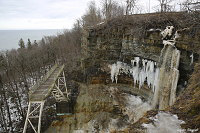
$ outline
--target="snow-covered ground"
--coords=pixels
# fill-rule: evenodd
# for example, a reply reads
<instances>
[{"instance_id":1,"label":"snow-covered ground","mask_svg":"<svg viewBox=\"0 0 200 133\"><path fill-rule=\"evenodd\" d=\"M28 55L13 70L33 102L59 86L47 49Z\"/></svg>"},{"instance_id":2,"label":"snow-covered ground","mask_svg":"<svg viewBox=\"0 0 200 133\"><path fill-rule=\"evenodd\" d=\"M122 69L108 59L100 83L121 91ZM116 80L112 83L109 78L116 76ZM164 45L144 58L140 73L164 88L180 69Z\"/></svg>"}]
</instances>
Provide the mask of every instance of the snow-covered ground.
<instances>
[{"instance_id":1,"label":"snow-covered ground","mask_svg":"<svg viewBox=\"0 0 200 133\"><path fill-rule=\"evenodd\" d=\"M19 106L19 101L16 94L17 94L16 85L13 83L9 83L11 84L4 84L4 87L6 92L7 102L9 107L10 115L12 123L13 130L14 132L18 132L22 130L22 129L23 128L19 129L19 125L22 121L22 118L21 114L20 114L17 106ZM24 82L19 82L17 83L19 96L22 109L23 113L26 115L27 108L28 104L28 97L26 92L27 92ZM7 128L9 132L11 130L11 127L8 125L9 121L8 113L5 105L3 103L2 107L3 111L3 114L4 116L7 124ZM33 86L36 82L36 79L40 79L38 77L32 78L29 74L29 78L27 78L27 81L29 86ZM0 132L4 132L4 128L5 128L3 124L2 116L1 116L2 114L0 114ZM45 68L42 68L43 72L42 72L43 74L49 70L50 68L50 66L46 66ZM40 80L42 77L41 75ZM35 75L37 75L36 72ZM46 109L45 107L44 111ZM12 84L12 88L11 86ZM53 108L55 108L54 106ZM5 104L5 101L4 102Z\"/></svg>"}]
</instances>

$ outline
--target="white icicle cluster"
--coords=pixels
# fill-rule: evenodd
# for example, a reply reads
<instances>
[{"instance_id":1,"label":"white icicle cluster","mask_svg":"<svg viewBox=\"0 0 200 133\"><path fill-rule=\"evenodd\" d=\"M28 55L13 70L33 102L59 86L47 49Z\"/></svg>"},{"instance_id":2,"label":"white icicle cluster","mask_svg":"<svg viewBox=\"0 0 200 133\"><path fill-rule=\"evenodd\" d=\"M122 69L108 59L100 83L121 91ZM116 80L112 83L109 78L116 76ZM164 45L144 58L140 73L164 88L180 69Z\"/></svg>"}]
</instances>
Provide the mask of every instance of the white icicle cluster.
<instances>
[{"instance_id":1,"label":"white icicle cluster","mask_svg":"<svg viewBox=\"0 0 200 133\"><path fill-rule=\"evenodd\" d=\"M128 74L132 76L134 80L134 85L139 84L139 88L143 85L146 80L148 87L153 89L154 92L155 88L155 86L156 88L158 83L159 69L154 66L156 66L156 62L151 61L144 59L142 59L142 67L140 67L139 62L140 64L140 59L139 57L135 57L134 60L131 60L131 66L129 66L125 63L117 61L119 62L112 64L110 68L111 68L111 78L112 82L116 81L117 84L118 76L121 72L122 73Z\"/></svg>"},{"instance_id":2,"label":"white icicle cluster","mask_svg":"<svg viewBox=\"0 0 200 133\"><path fill-rule=\"evenodd\" d=\"M110 68L111 68L111 79L113 83L115 79L116 82L117 84L118 76L121 72L122 73L129 74L129 71L130 67L125 63L119 61L116 63L112 64Z\"/></svg>"}]
</instances>

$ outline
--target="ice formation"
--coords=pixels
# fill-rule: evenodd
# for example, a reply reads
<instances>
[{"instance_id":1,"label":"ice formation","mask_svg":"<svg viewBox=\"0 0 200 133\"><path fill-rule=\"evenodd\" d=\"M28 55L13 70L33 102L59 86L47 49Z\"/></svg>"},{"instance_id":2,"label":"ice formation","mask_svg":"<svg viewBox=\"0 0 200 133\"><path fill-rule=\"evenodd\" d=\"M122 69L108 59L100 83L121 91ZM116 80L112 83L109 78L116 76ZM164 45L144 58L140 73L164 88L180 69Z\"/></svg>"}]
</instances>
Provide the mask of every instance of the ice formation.
<instances>
[{"instance_id":1,"label":"ice formation","mask_svg":"<svg viewBox=\"0 0 200 133\"><path fill-rule=\"evenodd\" d=\"M142 101L141 97L132 95L125 94L127 102L126 108L125 108L123 113L129 116L129 120L135 122L139 120L147 111L151 109L151 105L149 103Z\"/></svg>"},{"instance_id":2,"label":"ice formation","mask_svg":"<svg viewBox=\"0 0 200 133\"><path fill-rule=\"evenodd\" d=\"M166 39L166 37L171 37L173 32L174 27L172 26L167 26L166 29L161 32L161 34L163 38L164 39ZM166 45L170 45L174 46L175 42L175 39L178 38L178 34L176 31L174 38L171 40L167 39L167 40L163 40L163 44Z\"/></svg>"},{"instance_id":3,"label":"ice formation","mask_svg":"<svg viewBox=\"0 0 200 133\"><path fill-rule=\"evenodd\" d=\"M175 33L174 42L175 40L175 39L179 38L179 35L177 31Z\"/></svg>"},{"instance_id":4,"label":"ice formation","mask_svg":"<svg viewBox=\"0 0 200 133\"><path fill-rule=\"evenodd\" d=\"M153 123L147 124L143 124L143 127L145 127L147 131L147 133L181 133L179 132L183 131L180 125L184 123L184 121L178 119L177 115L173 115L169 113L161 112L160 112L154 117L150 119L153 120Z\"/></svg>"},{"instance_id":5,"label":"ice formation","mask_svg":"<svg viewBox=\"0 0 200 133\"><path fill-rule=\"evenodd\" d=\"M171 36L174 28L173 26L167 26L165 30L161 32L161 34L163 37L164 38L168 37L166 36Z\"/></svg>"},{"instance_id":6,"label":"ice formation","mask_svg":"<svg viewBox=\"0 0 200 133\"><path fill-rule=\"evenodd\" d=\"M180 51L174 46L176 39L180 35L178 35L177 31L174 36L172 36L174 27L172 26L167 26L165 30L161 32L163 39L164 48L162 50L159 63L160 63L159 68L158 67L156 63L156 62L144 59L139 58L141 57L136 57L132 60L130 65L127 64L119 61L115 63L110 66L111 70L111 78L112 82L118 82L118 75L123 74L121 73L126 74L132 77L134 81L134 85L138 85L140 89L144 84L147 84L149 88L153 90L154 94L153 98L151 102L151 106L154 108L164 109L169 106L173 105L176 99L176 91L179 75L178 66L179 68L180 55ZM191 55L192 61L190 62L193 62L193 55Z\"/></svg>"},{"instance_id":7,"label":"ice formation","mask_svg":"<svg viewBox=\"0 0 200 133\"><path fill-rule=\"evenodd\" d=\"M194 64L193 63L194 58L193 53L190 55L191 60L190 65Z\"/></svg>"},{"instance_id":8,"label":"ice formation","mask_svg":"<svg viewBox=\"0 0 200 133\"><path fill-rule=\"evenodd\" d=\"M128 116L128 122L135 122L139 120L148 110L153 109L148 101L143 101L141 97L140 96L136 96L128 93L121 93L120 89L113 87L109 87L109 91L113 99L113 103L114 105L118 105L121 108L122 114Z\"/></svg>"},{"instance_id":9,"label":"ice formation","mask_svg":"<svg viewBox=\"0 0 200 133\"><path fill-rule=\"evenodd\" d=\"M150 29L147 31L161 31L161 29L157 29L159 28L155 29Z\"/></svg>"},{"instance_id":10,"label":"ice formation","mask_svg":"<svg viewBox=\"0 0 200 133\"><path fill-rule=\"evenodd\" d=\"M173 47L174 43L173 41L169 41L163 40L163 44L166 45L172 45Z\"/></svg>"},{"instance_id":11,"label":"ice formation","mask_svg":"<svg viewBox=\"0 0 200 133\"><path fill-rule=\"evenodd\" d=\"M83 130L74 130L73 133L85 133L85 131Z\"/></svg>"},{"instance_id":12,"label":"ice formation","mask_svg":"<svg viewBox=\"0 0 200 133\"><path fill-rule=\"evenodd\" d=\"M119 61L116 63L112 64L110 68L111 68L111 79L113 83L115 81L117 84L118 76L122 73L123 73L131 75L133 78L135 86L137 84L138 84L140 89L141 87L145 82L146 81L149 88L152 88L153 90L154 91L158 83L159 70L156 66L156 62L144 59L141 60L139 57L135 57L134 60L131 60L131 64L130 66L127 64ZM141 68L140 66L141 63Z\"/></svg>"},{"instance_id":13,"label":"ice formation","mask_svg":"<svg viewBox=\"0 0 200 133\"><path fill-rule=\"evenodd\" d=\"M118 62L111 65L111 79L113 83L115 79L116 82L117 84L118 76L121 72L122 73L128 74L129 72L130 67L125 63L123 63L119 61Z\"/></svg>"},{"instance_id":14,"label":"ice formation","mask_svg":"<svg viewBox=\"0 0 200 133\"><path fill-rule=\"evenodd\" d=\"M106 22L101 22L96 25L101 25L105 23Z\"/></svg>"},{"instance_id":15,"label":"ice formation","mask_svg":"<svg viewBox=\"0 0 200 133\"><path fill-rule=\"evenodd\" d=\"M160 78L158 90L154 93L153 104L154 108L155 107L158 105L159 105L159 109L164 109L169 106L173 105L176 99L176 92L179 75L179 70L178 70L180 58L180 52L175 46L175 42L179 35L178 34L176 30L175 36L172 36L172 32L173 28L171 26L167 26L165 30L163 32L169 33L169 37L171 38L165 38L165 36L163 36L164 39L168 39L166 40L163 40L164 47L162 50L160 58L161 62L160 73L159 78ZM160 96L158 100L158 95ZM159 102L159 103L156 102L160 101Z\"/></svg>"}]
</instances>

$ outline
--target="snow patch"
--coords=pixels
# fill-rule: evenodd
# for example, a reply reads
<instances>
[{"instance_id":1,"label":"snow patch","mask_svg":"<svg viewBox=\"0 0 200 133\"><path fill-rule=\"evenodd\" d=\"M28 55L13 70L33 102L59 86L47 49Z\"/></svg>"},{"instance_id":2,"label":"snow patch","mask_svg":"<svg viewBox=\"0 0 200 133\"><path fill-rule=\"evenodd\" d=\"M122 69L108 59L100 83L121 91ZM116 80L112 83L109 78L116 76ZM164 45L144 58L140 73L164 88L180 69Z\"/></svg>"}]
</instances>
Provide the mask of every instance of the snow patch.
<instances>
[{"instance_id":1,"label":"snow patch","mask_svg":"<svg viewBox=\"0 0 200 133\"><path fill-rule=\"evenodd\" d=\"M170 45L174 46L175 42L174 44L174 41L169 41L163 40L163 44L166 45Z\"/></svg>"},{"instance_id":2,"label":"snow patch","mask_svg":"<svg viewBox=\"0 0 200 133\"><path fill-rule=\"evenodd\" d=\"M180 37L177 31L175 33L174 42L175 40L176 39Z\"/></svg>"},{"instance_id":3,"label":"snow patch","mask_svg":"<svg viewBox=\"0 0 200 133\"><path fill-rule=\"evenodd\" d=\"M166 29L161 32L161 34L163 37L164 38L168 37L166 36L171 36L174 28L173 26L167 26Z\"/></svg>"},{"instance_id":4,"label":"snow patch","mask_svg":"<svg viewBox=\"0 0 200 133\"><path fill-rule=\"evenodd\" d=\"M150 29L147 31L161 31L161 29Z\"/></svg>"},{"instance_id":5,"label":"snow patch","mask_svg":"<svg viewBox=\"0 0 200 133\"><path fill-rule=\"evenodd\" d=\"M143 102L141 98L138 96L128 95L127 97L126 95L127 103L124 113L125 115L126 113L129 117L129 120L135 122L139 120L147 111L151 109L151 107L149 103L145 102Z\"/></svg>"},{"instance_id":6,"label":"snow patch","mask_svg":"<svg viewBox=\"0 0 200 133\"><path fill-rule=\"evenodd\" d=\"M96 25L101 25L105 23L106 22L101 22Z\"/></svg>"},{"instance_id":7,"label":"snow patch","mask_svg":"<svg viewBox=\"0 0 200 133\"><path fill-rule=\"evenodd\" d=\"M74 130L73 133L85 133L85 131L83 130Z\"/></svg>"},{"instance_id":8,"label":"snow patch","mask_svg":"<svg viewBox=\"0 0 200 133\"><path fill-rule=\"evenodd\" d=\"M152 122L154 123L146 124L141 125L146 128L147 133L180 133L182 130L181 126L179 125L184 124L184 121L178 119L177 115L174 115L169 113L163 112L159 112L155 117L149 118L154 121Z\"/></svg>"}]
</instances>

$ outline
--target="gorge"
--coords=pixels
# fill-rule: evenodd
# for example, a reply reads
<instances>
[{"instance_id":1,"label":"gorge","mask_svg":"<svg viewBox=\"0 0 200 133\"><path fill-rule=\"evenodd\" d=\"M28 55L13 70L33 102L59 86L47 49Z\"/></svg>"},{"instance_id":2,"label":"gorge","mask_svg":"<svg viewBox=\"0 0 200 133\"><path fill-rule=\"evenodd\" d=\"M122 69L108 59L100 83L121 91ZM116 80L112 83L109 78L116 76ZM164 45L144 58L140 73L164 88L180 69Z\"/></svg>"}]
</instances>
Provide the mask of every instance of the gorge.
<instances>
[{"instance_id":1,"label":"gorge","mask_svg":"<svg viewBox=\"0 0 200 133\"><path fill-rule=\"evenodd\" d=\"M54 121L46 132L50 133L75 132L73 133L98 132L138 132L146 132L145 128L141 126L146 122L146 111L153 110L154 116L156 115L154 111L167 110L173 106L178 96L184 92L188 85L189 79L194 69L194 63L198 63L200 43L199 38L200 32L194 27L186 28L178 21L182 21L185 16L181 13L171 13L161 14L138 15L133 15L128 18L116 19L99 24L95 27L87 27L82 32L82 48L81 71L83 77L80 81L80 72L77 76L75 84L78 84L78 94L74 108L74 113L70 115L61 117L63 119ZM174 130L182 130L180 126L182 122L172 115L157 112L158 116L162 118L176 121L177 126L171 132L178 132ZM163 129L163 133L167 130ZM152 130L148 129L147 132ZM191 36L194 31L195 33Z\"/></svg>"}]
</instances>

